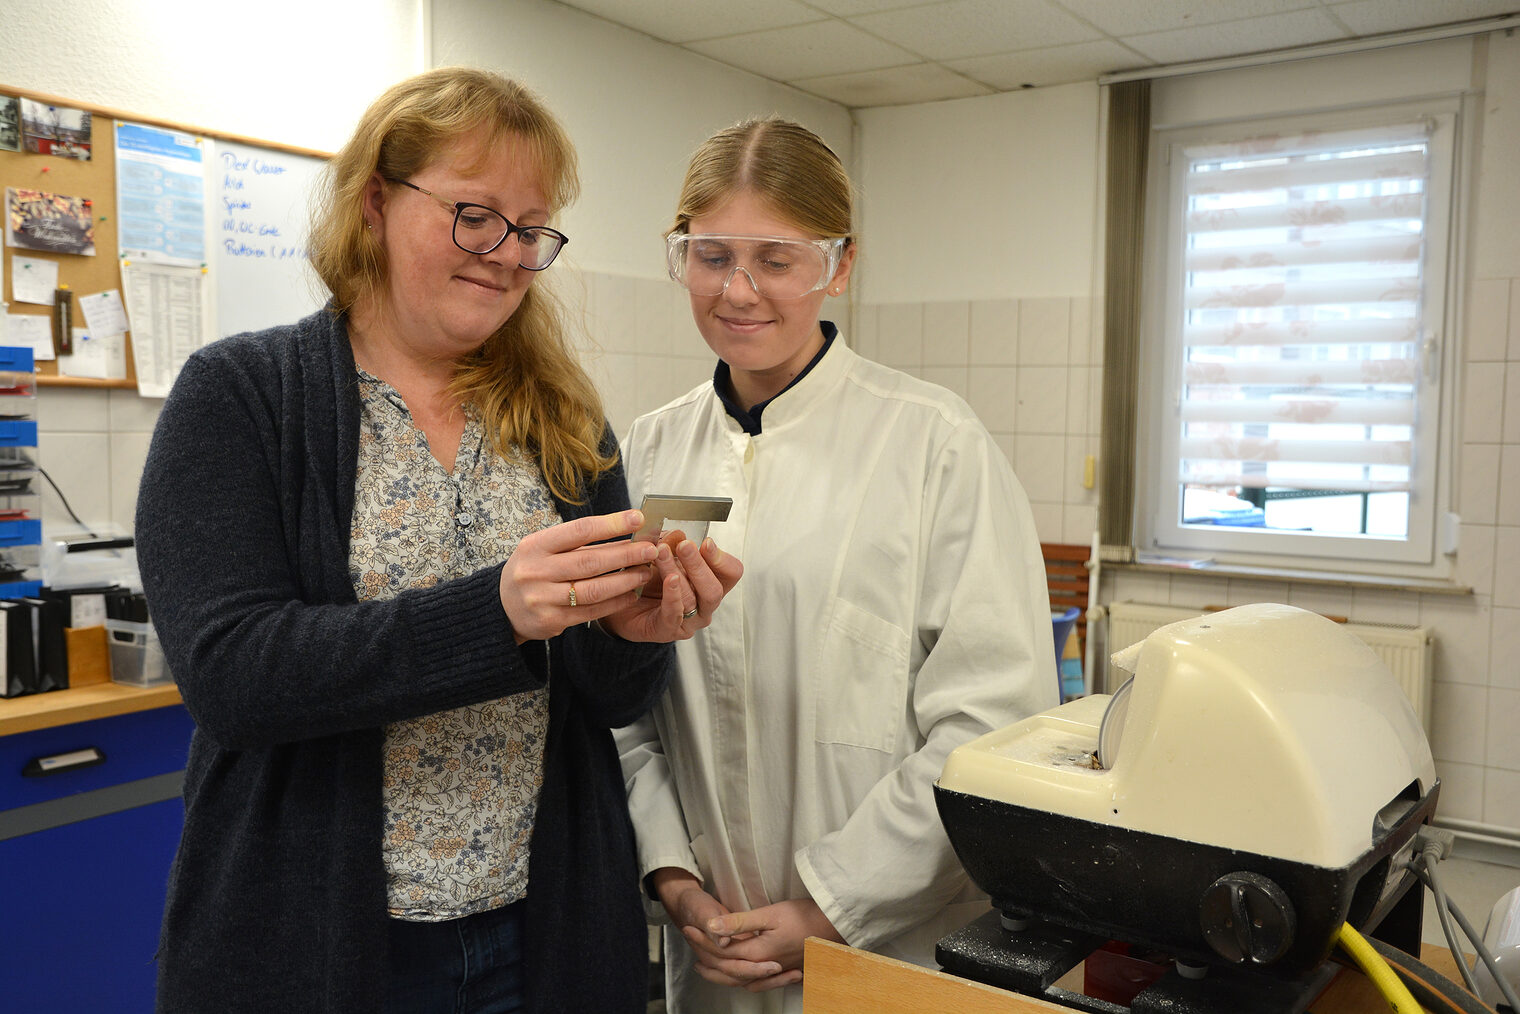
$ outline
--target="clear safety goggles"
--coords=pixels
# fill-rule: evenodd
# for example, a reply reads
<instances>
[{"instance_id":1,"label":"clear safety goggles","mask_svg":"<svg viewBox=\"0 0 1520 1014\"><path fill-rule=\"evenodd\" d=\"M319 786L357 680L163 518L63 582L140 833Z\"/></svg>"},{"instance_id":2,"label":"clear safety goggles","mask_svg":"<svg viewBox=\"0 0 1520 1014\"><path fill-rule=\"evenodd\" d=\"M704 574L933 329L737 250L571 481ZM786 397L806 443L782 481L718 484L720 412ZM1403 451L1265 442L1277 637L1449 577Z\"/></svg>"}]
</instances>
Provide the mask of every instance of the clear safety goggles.
<instances>
[{"instance_id":1,"label":"clear safety goggles","mask_svg":"<svg viewBox=\"0 0 1520 1014\"><path fill-rule=\"evenodd\" d=\"M824 288L830 281L838 268L847 238L815 240L778 237L680 233L667 236L667 256L670 275L696 296L715 296L724 292L741 271L755 292L763 298L778 300L795 299Z\"/></svg>"}]
</instances>

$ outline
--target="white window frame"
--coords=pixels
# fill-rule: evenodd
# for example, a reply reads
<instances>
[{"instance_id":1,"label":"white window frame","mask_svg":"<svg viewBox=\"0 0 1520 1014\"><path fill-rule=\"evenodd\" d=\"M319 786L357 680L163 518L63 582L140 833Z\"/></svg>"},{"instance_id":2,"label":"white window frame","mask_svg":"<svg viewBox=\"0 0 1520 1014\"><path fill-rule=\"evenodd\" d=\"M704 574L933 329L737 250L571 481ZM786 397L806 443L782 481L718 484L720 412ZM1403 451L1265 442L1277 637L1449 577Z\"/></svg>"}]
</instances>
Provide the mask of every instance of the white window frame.
<instances>
[{"instance_id":1,"label":"white window frame","mask_svg":"<svg viewBox=\"0 0 1520 1014\"><path fill-rule=\"evenodd\" d=\"M1448 577L1453 544L1442 529L1451 497L1452 417L1456 371L1454 334L1459 288L1454 283L1460 233L1459 165L1461 104L1456 96L1335 111L1251 119L1159 130L1152 139L1148 180L1139 391L1135 535L1137 553L1212 559L1216 563L1286 569L1334 569L1353 572ZM1420 120L1432 123L1421 334L1422 363L1417 397L1421 418L1417 428L1407 539L1403 540L1181 524L1179 462L1183 297L1184 147L1274 134L1400 124Z\"/></svg>"}]
</instances>

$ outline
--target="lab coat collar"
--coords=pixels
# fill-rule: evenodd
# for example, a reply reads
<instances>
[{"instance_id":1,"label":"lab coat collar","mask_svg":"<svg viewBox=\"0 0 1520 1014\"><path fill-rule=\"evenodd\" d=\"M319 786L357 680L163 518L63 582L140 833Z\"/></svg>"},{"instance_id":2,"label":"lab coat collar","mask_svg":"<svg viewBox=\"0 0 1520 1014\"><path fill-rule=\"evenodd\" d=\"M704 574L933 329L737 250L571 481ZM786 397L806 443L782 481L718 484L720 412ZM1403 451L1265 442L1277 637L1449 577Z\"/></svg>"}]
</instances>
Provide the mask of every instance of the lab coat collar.
<instances>
[{"instance_id":1,"label":"lab coat collar","mask_svg":"<svg viewBox=\"0 0 1520 1014\"><path fill-rule=\"evenodd\" d=\"M726 362L719 360L714 372L713 385L715 393L728 415L737 422L742 430L752 436L761 434L761 417L766 408L786 396L812 373L829 352L838 334L838 327L832 321L820 321L824 342L821 348L803 369L781 392L747 410L730 397L730 368ZM842 361L843 356L835 356L834 361ZM775 420L778 413L773 412L770 419ZM792 403L799 399L787 399ZM801 399L805 404L808 399Z\"/></svg>"}]
</instances>

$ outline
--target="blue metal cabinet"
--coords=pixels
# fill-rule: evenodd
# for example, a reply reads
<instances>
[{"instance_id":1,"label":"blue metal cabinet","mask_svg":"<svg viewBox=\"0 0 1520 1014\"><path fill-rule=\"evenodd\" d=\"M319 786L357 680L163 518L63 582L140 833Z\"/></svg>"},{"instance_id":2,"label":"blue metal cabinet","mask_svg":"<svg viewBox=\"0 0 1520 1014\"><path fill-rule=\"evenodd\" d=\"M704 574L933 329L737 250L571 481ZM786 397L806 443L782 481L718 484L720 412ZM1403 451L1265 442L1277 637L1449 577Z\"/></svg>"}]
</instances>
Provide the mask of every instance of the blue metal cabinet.
<instances>
[{"instance_id":1,"label":"blue metal cabinet","mask_svg":"<svg viewBox=\"0 0 1520 1014\"><path fill-rule=\"evenodd\" d=\"M181 705L0 737L0 938L0 975L5 1009L27 1014L74 1014L81 1011L150 1012L153 1007L156 950L168 871L184 819L179 794L193 722Z\"/></svg>"}]
</instances>

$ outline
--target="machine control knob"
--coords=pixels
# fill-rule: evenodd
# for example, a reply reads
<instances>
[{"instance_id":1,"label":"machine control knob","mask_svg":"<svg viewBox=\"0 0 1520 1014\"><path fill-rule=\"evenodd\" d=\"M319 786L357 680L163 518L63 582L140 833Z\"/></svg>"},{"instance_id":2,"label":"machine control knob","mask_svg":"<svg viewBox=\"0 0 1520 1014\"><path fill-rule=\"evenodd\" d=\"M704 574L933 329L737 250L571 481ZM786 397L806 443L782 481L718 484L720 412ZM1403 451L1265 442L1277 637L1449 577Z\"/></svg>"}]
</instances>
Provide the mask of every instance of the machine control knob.
<instances>
[{"instance_id":1,"label":"machine control knob","mask_svg":"<svg viewBox=\"0 0 1520 1014\"><path fill-rule=\"evenodd\" d=\"M1293 905L1283 890L1269 878L1254 873L1241 871L1224 874L1205 890L1199 904L1199 919L1204 938L1216 953L1233 964L1269 965L1283 956L1292 944L1296 929L1296 918Z\"/></svg>"}]
</instances>

